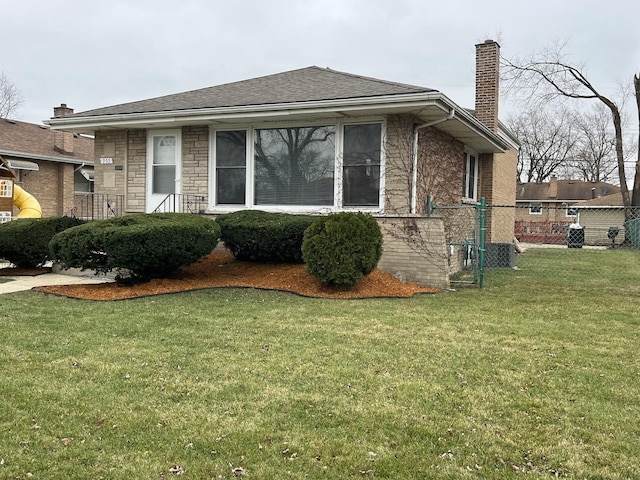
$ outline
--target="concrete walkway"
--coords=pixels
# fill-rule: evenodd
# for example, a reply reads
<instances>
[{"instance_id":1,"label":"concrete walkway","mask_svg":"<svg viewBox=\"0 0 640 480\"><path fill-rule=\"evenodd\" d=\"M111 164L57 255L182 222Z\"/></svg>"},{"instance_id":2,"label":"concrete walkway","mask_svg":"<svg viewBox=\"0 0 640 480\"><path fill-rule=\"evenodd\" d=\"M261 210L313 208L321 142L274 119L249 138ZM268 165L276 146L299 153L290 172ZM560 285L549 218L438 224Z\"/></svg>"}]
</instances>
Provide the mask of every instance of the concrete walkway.
<instances>
[{"instance_id":1,"label":"concrete walkway","mask_svg":"<svg viewBox=\"0 0 640 480\"><path fill-rule=\"evenodd\" d=\"M94 284L99 283L112 282L113 278L108 278L104 276L97 276L89 274L85 273L80 275L75 273L68 274L54 273L49 273L32 276L7 276L2 278L6 280L11 280L0 283L0 294L10 293L28 290L38 286L81 284Z\"/></svg>"}]
</instances>

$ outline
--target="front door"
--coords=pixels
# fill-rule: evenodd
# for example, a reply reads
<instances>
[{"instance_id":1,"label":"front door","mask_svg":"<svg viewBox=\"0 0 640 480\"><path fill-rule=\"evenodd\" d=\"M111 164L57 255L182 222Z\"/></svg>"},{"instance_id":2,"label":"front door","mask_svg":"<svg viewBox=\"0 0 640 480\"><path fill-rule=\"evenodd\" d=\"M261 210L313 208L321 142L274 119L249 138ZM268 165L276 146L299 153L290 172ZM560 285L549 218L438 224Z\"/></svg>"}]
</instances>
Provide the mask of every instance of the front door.
<instances>
[{"instance_id":1,"label":"front door","mask_svg":"<svg viewBox=\"0 0 640 480\"><path fill-rule=\"evenodd\" d=\"M147 188L146 213L154 212L159 206L161 211L176 211L176 206L181 204L180 200L171 194L181 194L181 137L179 129L169 131L149 131L147 145Z\"/></svg>"}]
</instances>

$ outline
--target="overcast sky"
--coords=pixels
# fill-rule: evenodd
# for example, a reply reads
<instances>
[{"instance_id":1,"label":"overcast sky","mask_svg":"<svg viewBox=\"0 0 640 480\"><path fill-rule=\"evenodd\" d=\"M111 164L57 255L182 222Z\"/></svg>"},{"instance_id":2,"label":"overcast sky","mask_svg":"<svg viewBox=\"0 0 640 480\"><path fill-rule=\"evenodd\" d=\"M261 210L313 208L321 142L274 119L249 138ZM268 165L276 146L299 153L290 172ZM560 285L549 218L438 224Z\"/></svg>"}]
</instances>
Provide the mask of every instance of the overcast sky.
<instances>
[{"instance_id":1,"label":"overcast sky","mask_svg":"<svg viewBox=\"0 0 640 480\"><path fill-rule=\"evenodd\" d=\"M438 89L463 107L473 107L475 44L490 38L500 41L504 57L526 55L558 41L568 41L565 51L576 64L584 63L591 82L612 96L621 81L630 85L633 74L640 71L640 2L636 0L539 0L535 2L475 0L226 0L111 0L100 2L81 0L2 0L3 42L0 52L0 69L22 93L25 102L12 117L37 124L53 115L53 107L64 102L76 112L267 75L314 65L377 78ZM507 102L502 111L510 111Z\"/></svg>"}]
</instances>

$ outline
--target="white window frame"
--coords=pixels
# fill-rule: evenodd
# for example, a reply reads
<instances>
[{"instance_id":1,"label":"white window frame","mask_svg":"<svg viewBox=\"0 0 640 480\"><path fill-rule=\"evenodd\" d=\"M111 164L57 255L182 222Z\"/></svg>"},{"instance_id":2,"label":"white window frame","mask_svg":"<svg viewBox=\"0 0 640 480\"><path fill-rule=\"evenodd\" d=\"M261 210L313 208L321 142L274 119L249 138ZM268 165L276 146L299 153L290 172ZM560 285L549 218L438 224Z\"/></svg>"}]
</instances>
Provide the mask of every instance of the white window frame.
<instances>
[{"instance_id":1,"label":"white window frame","mask_svg":"<svg viewBox=\"0 0 640 480\"><path fill-rule=\"evenodd\" d=\"M209 149L209 176L208 189L210 193L208 209L210 210L214 209L222 211L234 211L241 208L244 209L249 202L249 197L253 198L253 187L249 193L249 179L253 177L253 162L249 162L249 158L253 155L253 146L250 141L253 134L251 129L246 127L228 128L216 128L212 126L209 129L210 134ZM217 144L217 132L228 132L232 131L245 131L245 204L225 204L217 205L217 187L216 183L217 175L217 166L215 163Z\"/></svg>"},{"instance_id":2,"label":"white window frame","mask_svg":"<svg viewBox=\"0 0 640 480\"><path fill-rule=\"evenodd\" d=\"M479 157L478 153L466 147L464 150L463 178L464 182L463 186L462 199L463 203L476 203L478 196L478 187L479 183L478 179L479 165ZM470 158L472 155L475 159L474 172L473 171L474 179L474 190L473 195L469 195L468 182L467 180L469 176L470 166Z\"/></svg>"},{"instance_id":3,"label":"white window frame","mask_svg":"<svg viewBox=\"0 0 640 480\"><path fill-rule=\"evenodd\" d=\"M208 188L210 193L209 197L208 212L213 213L224 213L244 209L254 209L279 212L300 213L328 213L340 211L364 211L372 213L380 213L384 210L386 159L385 145L386 133L386 119L377 117L345 121L338 119L328 119L324 121L287 123L273 122L266 123L226 125L222 128L216 125L211 125L209 131L209 176ZM255 162L255 151L254 142L256 130L278 128L312 127L315 126L335 126L334 196L333 206L295 205L255 205L255 186L254 182ZM343 137L343 129L345 125L362 125L375 123L381 125L380 179L379 184L379 206L355 206L343 207ZM216 152L215 147L216 135L217 131L240 131L246 131L246 168L245 205L217 205L216 178Z\"/></svg>"},{"instance_id":4,"label":"white window frame","mask_svg":"<svg viewBox=\"0 0 640 480\"><path fill-rule=\"evenodd\" d=\"M577 205L573 204L569 204L566 206L565 213L565 217L570 218L576 218L578 213L577 210ZM569 213L572 209L575 213Z\"/></svg>"},{"instance_id":5,"label":"white window frame","mask_svg":"<svg viewBox=\"0 0 640 480\"><path fill-rule=\"evenodd\" d=\"M13 196L13 188L14 182L12 181L14 180L2 178L4 179L0 179L0 197L5 198L12 198Z\"/></svg>"},{"instance_id":6,"label":"white window frame","mask_svg":"<svg viewBox=\"0 0 640 480\"><path fill-rule=\"evenodd\" d=\"M336 122L336 145L337 153L335 165L336 171L334 178L336 183L334 189L334 205L338 211L355 211L382 212L384 209L384 191L386 174L386 164L385 160L386 156L386 121L382 119L377 121L351 121L347 122L343 121ZM350 125L367 125L369 124L380 124L381 128L379 193L378 206L352 206L344 207L343 183L344 179L344 127Z\"/></svg>"},{"instance_id":7,"label":"white window frame","mask_svg":"<svg viewBox=\"0 0 640 480\"><path fill-rule=\"evenodd\" d=\"M542 202L530 202L529 205L529 214L532 215L542 215Z\"/></svg>"}]
</instances>

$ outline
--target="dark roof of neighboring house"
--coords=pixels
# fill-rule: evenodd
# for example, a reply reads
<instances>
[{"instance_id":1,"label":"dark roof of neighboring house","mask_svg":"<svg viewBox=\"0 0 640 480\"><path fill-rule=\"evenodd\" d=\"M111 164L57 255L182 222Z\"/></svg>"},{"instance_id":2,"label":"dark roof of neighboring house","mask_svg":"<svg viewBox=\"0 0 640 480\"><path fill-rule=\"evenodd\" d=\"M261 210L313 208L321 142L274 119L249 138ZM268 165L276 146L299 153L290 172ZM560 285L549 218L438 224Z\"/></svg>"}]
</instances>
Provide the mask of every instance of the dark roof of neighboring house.
<instances>
[{"instance_id":1,"label":"dark roof of neighboring house","mask_svg":"<svg viewBox=\"0 0 640 480\"><path fill-rule=\"evenodd\" d=\"M569 201L584 201L620 192L620 187L606 182L588 182L576 180L557 180L557 194L553 195L552 186L553 181L549 182L531 183L522 183L517 185L516 196L516 201L547 201L556 202L560 201L564 202Z\"/></svg>"},{"instance_id":2,"label":"dark roof of neighboring house","mask_svg":"<svg viewBox=\"0 0 640 480\"><path fill-rule=\"evenodd\" d=\"M433 92L432 89L387 81L346 73L326 68L313 66L266 76L169 95L76 113L72 117L125 114L243 106L279 104L367 97Z\"/></svg>"},{"instance_id":3,"label":"dark roof of neighboring house","mask_svg":"<svg viewBox=\"0 0 640 480\"><path fill-rule=\"evenodd\" d=\"M6 119L0 119L0 154L7 158L17 158L29 160L44 160L71 163L94 163L94 139L75 135L73 143L73 154L66 154L54 149L54 131L47 126Z\"/></svg>"},{"instance_id":4,"label":"dark roof of neighboring house","mask_svg":"<svg viewBox=\"0 0 640 480\"><path fill-rule=\"evenodd\" d=\"M623 194L619 192L586 201L580 204L586 206L624 206L622 195Z\"/></svg>"}]
</instances>

